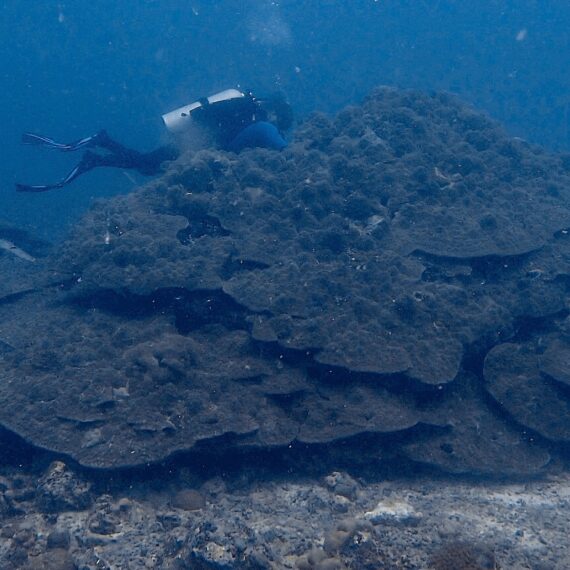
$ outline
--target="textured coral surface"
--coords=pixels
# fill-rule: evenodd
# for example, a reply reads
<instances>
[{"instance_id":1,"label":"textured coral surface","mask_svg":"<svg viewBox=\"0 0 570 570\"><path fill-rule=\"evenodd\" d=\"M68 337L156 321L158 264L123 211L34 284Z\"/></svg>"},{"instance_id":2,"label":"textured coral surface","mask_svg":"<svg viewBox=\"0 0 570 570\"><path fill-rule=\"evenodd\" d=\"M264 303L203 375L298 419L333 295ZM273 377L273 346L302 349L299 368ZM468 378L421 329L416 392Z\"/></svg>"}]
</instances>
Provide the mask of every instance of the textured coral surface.
<instances>
[{"instance_id":1,"label":"textured coral surface","mask_svg":"<svg viewBox=\"0 0 570 570\"><path fill-rule=\"evenodd\" d=\"M350 463L408 459L458 473L525 474L540 471L570 436L569 393L568 287L570 271L570 160L508 137L497 124L450 97L382 88L332 119L316 114L298 128L294 141L283 153L249 149L238 155L210 150L187 154L168 166L163 176L129 195L97 203L45 265L43 287L0 303L3 342L13 347L0 361L0 423L37 446L68 454L86 466L119 467L158 461L180 451L286 447L293 442L320 445L351 442L341 448Z\"/></svg>"}]
</instances>

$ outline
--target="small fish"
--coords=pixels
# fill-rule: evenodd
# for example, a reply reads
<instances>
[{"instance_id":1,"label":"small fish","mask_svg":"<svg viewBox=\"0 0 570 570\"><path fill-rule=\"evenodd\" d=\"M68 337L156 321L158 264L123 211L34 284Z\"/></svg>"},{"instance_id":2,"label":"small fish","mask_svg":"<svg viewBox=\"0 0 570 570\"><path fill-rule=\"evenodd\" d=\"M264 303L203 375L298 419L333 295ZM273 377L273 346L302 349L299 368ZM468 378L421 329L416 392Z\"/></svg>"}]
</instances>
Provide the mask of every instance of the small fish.
<instances>
[{"instance_id":1,"label":"small fish","mask_svg":"<svg viewBox=\"0 0 570 570\"><path fill-rule=\"evenodd\" d=\"M4 239L0 239L0 248L20 258L30 262L34 262L37 260L33 256L29 254L17 246L13 242Z\"/></svg>"}]
</instances>

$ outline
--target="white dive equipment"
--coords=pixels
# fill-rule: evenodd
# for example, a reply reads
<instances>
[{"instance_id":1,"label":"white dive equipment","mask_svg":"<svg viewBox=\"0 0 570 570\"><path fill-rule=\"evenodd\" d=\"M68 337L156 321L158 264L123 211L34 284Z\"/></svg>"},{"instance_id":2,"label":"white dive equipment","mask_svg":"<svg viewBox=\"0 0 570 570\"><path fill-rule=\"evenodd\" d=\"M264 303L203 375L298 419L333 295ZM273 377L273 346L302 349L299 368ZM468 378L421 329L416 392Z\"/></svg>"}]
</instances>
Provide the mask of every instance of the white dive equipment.
<instances>
[{"instance_id":1,"label":"white dive equipment","mask_svg":"<svg viewBox=\"0 0 570 570\"><path fill-rule=\"evenodd\" d=\"M183 132L190 125L191 115L194 110L203 106L202 101L197 101L187 105L180 107L161 116L167 128L170 132L177 133ZM211 104L232 99L245 97L245 94L236 89L228 89L207 97L208 104Z\"/></svg>"}]
</instances>

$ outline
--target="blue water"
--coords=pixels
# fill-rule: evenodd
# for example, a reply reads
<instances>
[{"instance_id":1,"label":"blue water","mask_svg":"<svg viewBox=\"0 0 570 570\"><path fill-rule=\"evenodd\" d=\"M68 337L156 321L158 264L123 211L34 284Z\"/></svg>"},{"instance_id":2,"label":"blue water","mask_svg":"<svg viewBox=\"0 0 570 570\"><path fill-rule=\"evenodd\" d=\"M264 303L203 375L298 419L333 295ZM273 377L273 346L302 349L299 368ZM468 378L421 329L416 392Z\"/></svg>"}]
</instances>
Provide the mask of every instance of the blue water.
<instances>
[{"instance_id":1,"label":"blue water","mask_svg":"<svg viewBox=\"0 0 570 570\"><path fill-rule=\"evenodd\" d=\"M13 190L14 182L40 183L57 181L77 159L19 145L21 131L36 131L67 141L104 129L124 143L147 151L165 140L160 114L220 89L241 85L262 93L279 88L286 92L299 119L313 111L333 112L347 104L358 102L377 84L451 90L503 122L512 133L554 149L570 149L569 117L570 87L567 46L570 33L570 4L560 1L516 0L303 0L72 0L4 0L0 9L0 55L2 158L0 165L0 216L53 240L62 236L94 199L128 191L145 179L118 171L93 171L65 189L43 195L18 195Z\"/></svg>"}]
</instances>

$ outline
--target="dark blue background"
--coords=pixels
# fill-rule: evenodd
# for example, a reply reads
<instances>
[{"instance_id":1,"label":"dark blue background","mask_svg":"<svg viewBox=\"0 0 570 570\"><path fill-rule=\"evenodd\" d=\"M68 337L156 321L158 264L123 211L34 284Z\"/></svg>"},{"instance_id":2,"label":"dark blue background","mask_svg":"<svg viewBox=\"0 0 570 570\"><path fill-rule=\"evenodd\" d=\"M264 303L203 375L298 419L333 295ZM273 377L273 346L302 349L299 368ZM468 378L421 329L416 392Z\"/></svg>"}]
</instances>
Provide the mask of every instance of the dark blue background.
<instances>
[{"instance_id":1,"label":"dark blue background","mask_svg":"<svg viewBox=\"0 0 570 570\"><path fill-rule=\"evenodd\" d=\"M57 181L79 158L19 145L20 132L34 130L67 141L107 128L118 140L141 149L151 149L166 137L159 117L163 112L220 89L240 85L260 92L283 88L301 117L314 110L333 112L346 104L356 103L377 84L452 90L503 122L512 133L556 149L570 149L569 121L570 87L568 44L570 33L570 7L566 1L499 0L310 0L77 0L4 0L0 9L1 119L3 139L0 167L0 218L11 220L45 236L60 237L94 198L128 191L143 178L107 170L89 173L66 189L42 195L15 194L13 182L39 183Z\"/></svg>"}]
</instances>

